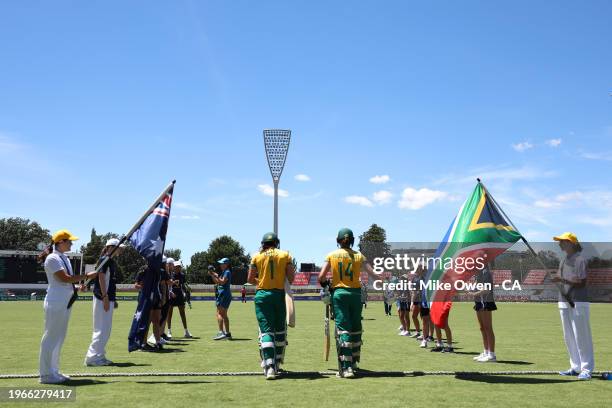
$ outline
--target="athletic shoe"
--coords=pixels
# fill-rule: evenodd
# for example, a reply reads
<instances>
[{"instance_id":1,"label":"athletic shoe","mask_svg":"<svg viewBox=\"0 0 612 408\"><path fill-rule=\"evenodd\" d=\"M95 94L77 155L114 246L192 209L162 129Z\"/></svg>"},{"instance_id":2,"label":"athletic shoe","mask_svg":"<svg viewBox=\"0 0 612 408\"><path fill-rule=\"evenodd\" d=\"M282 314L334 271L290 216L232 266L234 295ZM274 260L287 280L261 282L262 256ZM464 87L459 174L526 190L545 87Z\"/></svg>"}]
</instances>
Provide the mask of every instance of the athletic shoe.
<instances>
[{"instance_id":1,"label":"athletic shoe","mask_svg":"<svg viewBox=\"0 0 612 408\"><path fill-rule=\"evenodd\" d=\"M58 375L52 375L50 376L41 376L39 380L39 383L44 384L60 384L65 382L69 380L64 377L62 377Z\"/></svg>"},{"instance_id":2,"label":"athletic shoe","mask_svg":"<svg viewBox=\"0 0 612 408\"><path fill-rule=\"evenodd\" d=\"M232 336L230 332L226 333L225 334L225 338L228 340L232 340Z\"/></svg>"},{"instance_id":3,"label":"athletic shoe","mask_svg":"<svg viewBox=\"0 0 612 408\"><path fill-rule=\"evenodd\" d=\"M422 335L420 335L416 337L417 342L418 341L420 341L424 340L424 336Z\"/></svg>"},{"instance_id":4,"label":"athletic shoe","mask_svg":"<svg viewBox=\"0 0 612 408\"><path fill-rule=\"evenodd\" d=\"M224 334L222 331L219 331L215 337L214 336L213 340L221 340L226 338L225 332Z\"/></svg>"},{"instance_id":5,"label":"athletic shoe","mask_svg":"<svg viewBox=\"0 0 612 408\"><path fill-rule=\"evenodd\" d=\"M560 375L565 376L577 376L580 374L572 369L570 369L568 370L559 372Z\"/></svg>"},{"instance_id":6,"label":"athletic shoe","mask_svg":"<svg viewBox=\"0 0 612 408\"><path fill-rule=\"evenodd\" d=\"M90 367L94 367L103 366L107 364L104 364L104 359L98 359L100 360L91 361L87 361L85 362L85 366Z\"/></svg>"},{"instance_id":7,"label":"athletic shoe","mask_svg":"<svg viewBox=\"0 0 612 408\"><path fill-rule=\"evenodd\" d=\"M433 343L434 339L433 336L428 336L427 339L428 341L432 341Z\"/></svg>"},{"instance_id":8,"label":"athletic shoe","mask_svg":"<svg viewBox=\"0 0 612 408\"><path fill-rule=\"evenodd\" d=\"M400 331L404 331L403 328L403 326L399 326L397 330Z\"/></svg>"},{"instance_id":9,"label":"athletic shoe","mask_svg":"<svg viewBox=\"0 0 612 408\"><path fill-rule=\"evenodd\" d=\"M474 357L473 358L474 361L478 361L487 354L484 352L483 352L478 355Z\"/></svg>"},{"instance_id":10,"label":"athletic shoe","mask_svg":"<svg viewBox=\"0 0 612 408\"><path fill-rule=\"evenodd\" d=\"M144 345L141 350L144 352L157 352L161 350L163 346L159 345L151 345L147 343L147 344Z\"/></svg>"},{"instance_id":11,"label":"athletic shoe","mask_svg":"<svg viewBox=\"0 0 612 408\"><path fill-rule=\"evenodd\" d=\"M453 347L449 347L447 346L446 348L445 346L441 352L444 353L454 353L454 349Z\"/></svg>"},{"instance_id":12,"label":"athletic shoe","mask_svg":"<svg viewBox=\"0 0 612 408\"><path fill-rule=\"evenodd\" d=\"M62 382L70 381L70 376L65 375L61 373L58 373L57 375L61 380L62 378Z\"/></svg>"},{"instance_id":13,"label":"athletic shoe","mask_svg":"<svg viewBox=\"0 0 612 408\"><path fill-rule=\"evenodd\" d=\"M167 336L166 338L169 340L172 339L172 334L170 329L168 329Z\"/></svg>"},{"instance_id":14,"label":"athletic shoe","mask_svg":"<svg viewBox=\"0 0 612 408\"><path fill-rule=\"evenodd\" d=\"M439 345L437 345L429 351L434 352L442 352L443 350L443 346Z\"/></svg>"},{"instance_id":15,"label":"athletic shoe","mask_svg":"<svg viewBox=\"0 0 612 408\"><path fill-rule=\"evenodd\" d=\"M427 348L428 345L427 340L422 340L420 346L422 348Z\"/></svg>"},{"instance_id":16,"label":"athletic shoe","mask_svg":"<svg viewBox=\"0 0 612 408\"><path fill-rule=\"evenodd\" d=\"M355 376L353 369L350 367L349 367L345 369L343 374L343 378L354 378Z\"/></svg>"},{"instance_id":17,"label":"athletic shoe","mask_svg":"<svg viewBox=\"0 0 612 408\"><path fill-rule=\"evenodd\" d=\"M167 340L170 338L164 333L161 334L161 339L166 340Z\"/></svg>"},{"instance_id":18,"label":"athletic shoe","mask_svg":"<svg viewBox=\"0 0 612 408\"><path fill-rule=\"evenodd\" d=\"M417 331L415 332L408 337L416 338L421 337L421 341L422 339L422 337L420 331Z\"/></svg>"},{"instance_id":19,"label":"athletic shoe","mask_svg":"<svg viewBox=\"0 0 612 408\"><path fill-rule=\"evenodd\" d=\"M265 377L266 375L266 380L275 380L276 378L276 372L274 368L275 367L268 367L266 370Z\"/></svg>"},{"instance_id":20,"label":"athletic shoe","mask_svg":"<svg viewBox=\"0 0 612 408\"><path fill-rule=\"evenodd\" d=\"M587 371L583 371L577 376L578 380L586 381L591 380L591 374Z\"/></svg>"},{"instance_id":21,"label":"athletic shoe","mask_svg":"<svg viewBox=\"0 0 612 408\"><path fill-rule=\"evenodd\" d=\"M497 362L496 357L495 355L488 354L481 357L481 358L476 361L480 362Z\"/></svg>"},{"instance_id":22,"label":"athletic shoe","mask_svg":"<svg viewBox=\"0 0 612 408\"><path fill-rule=\"evenodd\" d=\"M408 331L404 331L403 335L402 333L401 335L409 337L413 337L412 336L411 332L407 330Z\"/></svg>"},{"instance_id":23,"label":"athletic shoe","mask_svg":"<svg viewBox=\"0 0 612 408\"><path fill-rule=\"evenodd\" d=\"M188 330L185 330L185 333L184 338L192 338L192 336Z\"/></svg>"},{"instance_id":24,"label":"athletic shoe","mask_svg":"<svg viewBox=\"0 0 612 408\"><path fill-rule=\"evenodd\" d=\"M159 344L163 345L167 344L167 340L162 337L164 336L160 337L160 342Z\"/></svg>"},{"instance_id":25,"label":"athletic shoe","mask_svg":"<svg viewBox=\"0 0 612 408\"><path fill-rule=\"evenodd\" d=\"M398 332L399 337L400 336L404 336L406 332L405 330L402 330Z\"/></svg>"},{"instance_id":26,"label":"athletic shoe","mask_svg":"<svg viewBox=\"0 0 612 408\"><path fill-rule=\"evenodd\" d=\"M105 366L109 366L115 364L112 361L105 358L103 360L103 365Z\"/></svg>"}]
</instances>

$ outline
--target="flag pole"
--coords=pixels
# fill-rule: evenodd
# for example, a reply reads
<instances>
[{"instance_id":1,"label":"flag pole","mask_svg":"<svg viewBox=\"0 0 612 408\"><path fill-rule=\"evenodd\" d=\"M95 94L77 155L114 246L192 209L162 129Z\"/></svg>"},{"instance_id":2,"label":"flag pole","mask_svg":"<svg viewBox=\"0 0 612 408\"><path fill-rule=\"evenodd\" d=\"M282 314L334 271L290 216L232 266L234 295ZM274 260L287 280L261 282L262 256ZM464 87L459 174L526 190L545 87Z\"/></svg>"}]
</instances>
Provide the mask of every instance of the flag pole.
<instances>
[{"instance_id":1,"label":"flag pole","mask_svg":"<svg viewBox=\"0 0 612 408\"><path fill-rule=\"evenodd\" d=\"M480 178L476 178L479 185L480 183L484 189L486 194L490 197L493 204L496 208L504 217L510 224L515 231L518 232L518 230L491 194L481 181ZM521 240L527 247L531 253L537 260L543 268L548 278L553 279L547 267L540 258L523 235L521 233ZM563 285L557 282L553 282L563 297L569 304L573 309L575 305L573 301L571 301L568 294L564 292Z\"/></svg>"},{"instance_id":2,"label":"flag pole","mask_svg":"<svg viewBox=\"0 0 612 408\"><path fill-rule=\"evenodd\" d=\"M120 237L119 244L113 248L109 254L96 266L95 272L99 272L104 266L112 256L122 243L124 243L141 225L148 216L163 199L169 190L175 186L176 180L173 180L163 191L149 208L140 218L128 232ZM86 281L85 285L87 285L91 279Z\"/></svg>"}]
</instances>

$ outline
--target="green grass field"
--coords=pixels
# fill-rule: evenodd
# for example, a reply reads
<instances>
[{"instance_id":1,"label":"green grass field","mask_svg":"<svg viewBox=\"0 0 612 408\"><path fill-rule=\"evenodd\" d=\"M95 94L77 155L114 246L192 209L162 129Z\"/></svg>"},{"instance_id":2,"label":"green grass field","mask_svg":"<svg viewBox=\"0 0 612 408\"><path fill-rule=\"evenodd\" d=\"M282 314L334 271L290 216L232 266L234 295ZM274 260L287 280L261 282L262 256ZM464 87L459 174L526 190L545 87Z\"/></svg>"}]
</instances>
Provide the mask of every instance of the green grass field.
<instances>
[{"instance_id":1,"label":"green grass field","mask_svg":"<svg viewBox=\"0 0 612 408\"><path fill-rule=\"evenodd\" d=\"M521 376L425 376L411 377L369 377L347 380L324 376L265 381L262 377L114 377L73 379L66 385L76 387L77 401L67 406L125 407L136 406L309 406L443 406L448 407L507 406L524 407L575 406L601 407L610 406L612 399L612 383L595 378L589 382L580 382L558 376L527 375ZM434 353L419 348L415 339L397 336L398 318L384 316L382 304L374 302L364 312L364 340L361 368L374 371L489 371L558 370L569 368L556 304L500 304L494 315L498 364L473 363L472 357L481 351L480 335L474 313L468 303L454 305L450 320L458 351L453 355ZM91 302L79 302L75 304L61 358L61 369L66 374L89 372L222 372L258 371L257 328L252 303L233 302L229 312L234 341L215 342L210 339L216 332L213 302L193 302L194 308L188 311L189 327L196 339L178 339L163 353L127 353L127 334L136 302L122 302L114 318L113 334L106 355L118 366L93 368L82 366L91 335ZM38 372L38 354L43 325L42 302L0 302L2 334L0 344L0 374L32 374ZM304 301L296 303L297 327L289 330L285 369L289 371L328 371L336 368L334 346L329 363L323 360L323 305L319 302ZM594 304L590 310L596 357L596 370L612 369L612 324L610 318L612 305ZM0 379L0 387L38 387L35 379ZM41 406L38 402L0 403L6 406ZM182 333L178 312L174 319L175 335Z\"/></svg>"}]
</instances>

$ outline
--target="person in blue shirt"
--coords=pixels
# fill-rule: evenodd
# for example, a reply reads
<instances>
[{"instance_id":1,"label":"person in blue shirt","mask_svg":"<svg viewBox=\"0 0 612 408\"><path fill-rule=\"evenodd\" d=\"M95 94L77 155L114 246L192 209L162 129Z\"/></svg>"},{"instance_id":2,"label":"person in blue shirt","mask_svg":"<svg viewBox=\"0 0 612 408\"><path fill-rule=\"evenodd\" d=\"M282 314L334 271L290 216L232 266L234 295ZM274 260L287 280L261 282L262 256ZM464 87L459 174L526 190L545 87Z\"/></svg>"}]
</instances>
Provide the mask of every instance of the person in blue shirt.
<instances>
[{"instance_id":1,"label":"person in blue shirt","mask_svg":"<svg viewBox=\"0 0 612 408\"><path fill-rule=\"evenodd\" d=\"M214 270L209 270L209 273L213 281L217 286L216 304L217 308L217 320L219 328L219 333L212 339L217 340L221 340L226 339L231 340L232 338L229 326L229 319L227 314L232 298L230 287L231 279L231 273L230 262L228 258L223 258L217 261L221 270L221 274L217 274Z\"/></svg>"}]
</instances>

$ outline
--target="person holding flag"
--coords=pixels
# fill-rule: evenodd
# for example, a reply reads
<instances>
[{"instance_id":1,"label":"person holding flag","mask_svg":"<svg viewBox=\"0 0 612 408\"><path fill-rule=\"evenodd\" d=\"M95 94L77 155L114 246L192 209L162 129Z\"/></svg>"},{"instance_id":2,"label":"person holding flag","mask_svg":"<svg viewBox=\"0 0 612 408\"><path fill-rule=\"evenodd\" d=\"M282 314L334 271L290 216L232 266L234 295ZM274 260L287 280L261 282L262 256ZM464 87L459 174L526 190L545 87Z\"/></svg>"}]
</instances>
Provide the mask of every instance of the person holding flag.
<instances>
[{"instance_id":1,"label":"person holding flag","mask_svg":"<svg viewBox=\"0 0 612 408\"><path fill-rule=\"evenodd\" d=\"M507 217L478 178L478 182L471 195L460 208L458 213L441 242L433 258L429 264L425 281L431 281L440 285L432 285L423 291L424 300L428 305L431 320L435 326L438 343L436 348L431 350L452 352L452 336L448 323L448 318L452 305L452 298L456 291L455 281L467 281L497 256L509 248L520 239L524 239ZM447 337L447 348L441 348L441 329L445 329ZM452 289L446 289L444 285L448 285Z\"/></svg>"},{"instance_id":2,"label":"person holding flag","mask_svg":"<svg viewBox=\"0 0 612 408\"><path fill-rule=\"evenodd\" d=\"M259 327L259 341L261 364L266 379L271 380L275 379L284 360L287 331L285 292L285 281L292 283L295 276L295 269L290 253L279 249L280 241L275 233L271 232L265 234L262 239L260 251L252 257L247 281L256 286L256 293L254 299L255 311Z\"/></svg>"},{"instance_id":3,"label":"person holding flag","mask_svg":"<svg viewBox=\"0 0 612 408\"><path fill-rule=\"evenodd\" d=\"M111 238L106 243L102 251L99 264L106 260L105 264L99 272L96 280L94 280L93 298L93 329L92 340L86 355L84 364L87 366L105 366L113 364L110 360L106 359L106 351L105 349L111 334L113 313L116 305L116 280L117 266L114 259L120 254L125 245L120 243L118 238Z\"/></svg>"},{"instance_id":4,"label":"person holding flag","mask_svg":"<svg viewBox=\"0 0 612 408\"><path fill-rule=\"evenodd\" d=\"M339 370L338 377L343 378L354 378L360 358L362 331L362 309L360 275L363 270L374 279L380 278L374 272L364 255L352 249L354 242L354 233L348 228L341 228L338 233L336 239L337 243L340 248L328 254L325 262L317 278L322 286L331 286L332 294L332 300L336 329L336 344ZM331 272L332 278L331 283L326 276Z\"/></svg>"},{"instance_id":5,"label":"person holding flag","mask_svg":"<svg viewBox=\"0 0 612 408\"><path fill-rule=\"evenodd\" d=\"M578 376L578 380L590 380L594 367L594 357L592 337L590 322L590 308L588 300L587 277L587 260L582 254L582 247L574 233L567 232L553 238L554 240L559 242L559 246L566 255L559 267L558 273L552 277L552 281L563 285L563 290L560 295L558 303L566 346L570 357L570 369L559 373L564 376Z\"/></svg>"},{"instance_id":6,"label":"person holding flag","mask_svg":"<svg viewBox=\"0 0 612 408\"><path fill-rule=\"evenodd\" d=\"M92 272L82 275L75 275L70 262L65 253L70 251L73 241L79 239L67 230L60 230L53 234L51 243L38 257L39 262L44 262L44 267L48 283L47 293L44 302L44 330L40 346L39 372L40 376L39 382L43 384L59 384L71 379L67 376L59 373L59 365L61 350L66 336L73 303L78 297L75 283L96 277L98 272Z\"/></svg>"},{"instance_id":7,"label":"person holding flag","mask_svg":"<svg viewBox=\"0 0 612 408\"><path fill-rule=\"evenodd\" d=\"M144 257L147 262L146 270L142 276L142 287L128 338L128 351L130 352L143 349L146 343L145 335L149 324L150 311L155 302L160 302L158 293L163 252L165 244L171 208L174 180L157 199L151 207L136 224L134 228L126 235L136 250ZM155 340L159 340L160 333L158 332ZM158 346L153 347L158 350Z\"/></svg>"}]
</instances>

